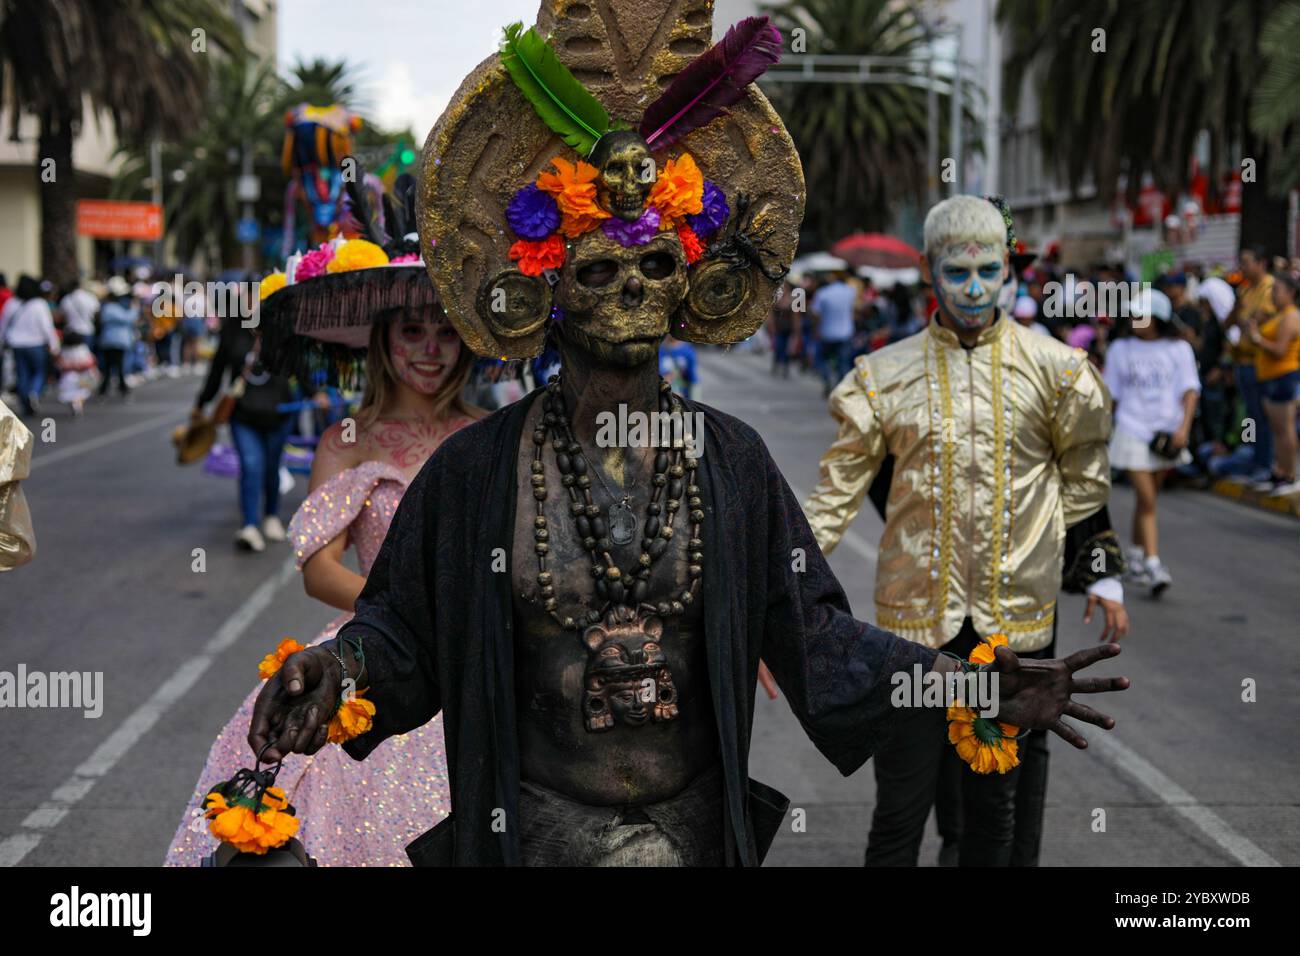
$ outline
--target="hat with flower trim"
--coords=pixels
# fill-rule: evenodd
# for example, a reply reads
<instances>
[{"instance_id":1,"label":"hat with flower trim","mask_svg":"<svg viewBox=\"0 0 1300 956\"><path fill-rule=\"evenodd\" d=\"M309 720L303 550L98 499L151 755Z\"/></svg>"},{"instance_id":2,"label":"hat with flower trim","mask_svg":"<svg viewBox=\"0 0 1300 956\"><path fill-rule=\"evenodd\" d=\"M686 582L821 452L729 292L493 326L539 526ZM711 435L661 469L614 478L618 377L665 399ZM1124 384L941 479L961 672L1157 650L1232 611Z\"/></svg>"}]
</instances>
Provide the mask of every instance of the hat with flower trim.
<instances>
[{"instance_id":1,"label":"hat with flower trim","mask_svg":"<svg viewBox=\"0 0 1300 956\"><path fill-rule=\"evenodd\" d=\"M780 57L782 35L764 16L738 22L712 47L712 4L706 0L543 0L535 28L507 26L500 50L468 75L425 143L418 211L424 261L462 338L479 354L521 359L540 352L548 323L591 305L603 294L579 275L584 261L608 261L619 279L635 273L675 338L724 344L745 339L763 322L795 250L804 202L804 182L796 150L781 121L753 80Z\"/></svg>"},{"instance_id":2,"label":"hat with flower trim","mask_svg":"<svg viewBox=\"0 0 1300 956\"><path fill-rule=\"evenodd\" d=\"M291 255L282 269L261 279L259 328L262 335L261 356L268 367L285 374L324 369L344 383L357 381L374 320L390 310L440 308L438 297L420 258L420 245L415 226L415 180L405 173L396 180L391 196L370 183L372 176L347 185L348 213L342 235L304 253Z\"/></svg>"}]
</instances>

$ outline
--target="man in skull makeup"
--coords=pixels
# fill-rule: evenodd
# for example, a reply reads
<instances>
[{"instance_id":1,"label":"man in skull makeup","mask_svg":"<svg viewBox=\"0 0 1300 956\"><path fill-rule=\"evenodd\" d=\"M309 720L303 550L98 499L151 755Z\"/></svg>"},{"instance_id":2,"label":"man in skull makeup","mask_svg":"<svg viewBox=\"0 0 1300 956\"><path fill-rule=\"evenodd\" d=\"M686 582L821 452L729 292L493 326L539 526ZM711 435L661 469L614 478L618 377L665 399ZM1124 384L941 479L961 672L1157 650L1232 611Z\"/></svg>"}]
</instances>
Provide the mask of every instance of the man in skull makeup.
<instances>
[{"instance_id":1,"label":"man in skull makeup","mask_svg":"<svg viewBox=\"0 0 1300 956\"><path fill-rule=\"evenodd\" d=\"M1120 579L1122 556L1106 511L1110 480L1106 444L1111 422L1110 395L1084 352L1023 328L997 306L1016 244L1008 210L999 201L959 195L937 204L926 217L922 277L933 287L939 308L928 329L860 359L830 396L830 412L839 423L839 437L821 461L821 480L804 509L824 553L831 553L868 493L885 519L876 579L877 622L903 636L966 658L980 640L1001 634L1021 659L1051 657L1055 645L1055 599L1060 587L1089 593L1086 621L1099 606L1106 616L1102 640L1118 641L1128 628ZM1047 773L1046 733L1037 729L1019 744L1022 766L1005 773L980 775L961 765L947 739L942 713L917 711L875 758L877 800L866 858L871 865L914 865L940 774L958 774L964 812L959 841L961 865L1036 865Z\"/></svg>"},{"instance_id":2,"label":"man in skull makeup","mask_svg":"<svg viewBox=\"0 0 1300 956\"><path fill-rule=\"evenodd\" d=\"M320 749L346 674L377 708L372 729L344 745L359 760L387 737L443 715L454 813L407 848L418 864L599 865L758 865L783 818L787 800L747 775L747 761L760 654L814 743L846 775L861 766L896 723L889 677L898 670L952 671L952 660L854 619L796 502L755 431L735 418L675 396L659 378L656 352L667 332L685 341L726 343L745 339L761 324L798 239L804 181L791 140L753 79L779 57L781 38L765 17L742 21L711 49L711 7L688 0L614 0L601 4L545 0L536 30L508 27L503 48L468 77L426 142L421 187L421 240L430 274L465 342L480 354L525 359L552 333L561 356L561 377L449 439L409 487L339 644L294 654L268 684L254 712L249 744L268 758ZM1113 652L1104 648L1069 662L1019 663L1003 651L1003 711L1027 726L1052 726L1075 693L1124 688L1123 678L1076 678L1073 672ZM598 419L619 412L704 415L705 428L689 455L683 441L607 449L597 444Z\"/></svg>"}]
</instances>

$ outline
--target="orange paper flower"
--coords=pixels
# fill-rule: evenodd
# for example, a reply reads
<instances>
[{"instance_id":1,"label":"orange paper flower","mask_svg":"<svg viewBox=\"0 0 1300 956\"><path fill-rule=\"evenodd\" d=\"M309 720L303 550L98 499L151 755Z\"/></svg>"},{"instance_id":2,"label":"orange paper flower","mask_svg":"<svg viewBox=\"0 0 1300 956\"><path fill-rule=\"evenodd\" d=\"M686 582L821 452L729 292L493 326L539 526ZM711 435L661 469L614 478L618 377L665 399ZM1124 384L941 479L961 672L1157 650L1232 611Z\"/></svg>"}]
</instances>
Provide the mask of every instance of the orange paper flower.
<instances>
[{"instance_id":1,"label":"orange paper flower","mask_svg":"<svg viewBox=\"0 0 1300 956\"><path fill-rule=\"evenodd\" d=\"M341 744L370 730L373 724L373 717L376 712L375 705L359 696L355 696L343 703L328 724L328 742Z\"/></svg>"},{"instance_id":2,"label":"orange paper flower","mask_svg":"<svg viewBox=\"0 0 1300 956\"><path fill-rule=\"evenodd\" d=\"M947 710L949 742L955 745L959 757L977 773L986 774L994 772L1005 773L1019 764L1018 742L1015 738L1019 731L1016 726L979 717L972 708L953 706Z\"/></svg>"},{"instance_id":3,"label":"orange paper flower","mask_svg":"<svg viewBox=\"0 0 1300 956\"><path fill-rule=\"evenodd\" d=\"M294 815L287 812L288 802L282 789L273 786L265 792L261 802L256 803L250 798L237 797L232 805L217 789L208 793L203 806L213 836L245 853L264 854L270 849L281 846L297 833L300 823Z\"/></svg>"},{"instance_id":4,"label":"orange paper flower","mask_svg":"<svg viewBox=\"0 0 1300 956\"><path fill-rule=\"evenodd\" d=\"M978 664L988 664L995 662L995 647L1008 645L1007 635L996 633L978 643L969 656L969 661Z\"/></svg>"},{"instance_id":5,"label":"orange paper flower","mask_svg":"<svg viewBox=\"0 0 1300 956\"><path fill-rule=\"evenodd\" d=\"M264 680L268 679L279 671L288 656L306 648L293 638L285 638L279 644L274 652L265 656L258 666L259 677Z\"/></svg>"},{"instance_id":6,"label":"orange paper flower","mask_svg":"<svg viewBox=\"0 0 1300 956\"><path fill-rule=\"evenodd\" d=\"M704 180L701 172L690 154L684 153L678 157L668 160L660 171L656 182L649 193L648 202L657 208L661 217L661 228L665 229L675 227L680 219L689 214L697 214L702 211Z\"/></svg>"},{"instance_id":7,"label":"orange paper flower","mask_svg":"<svg viewBox=\"0 0 1300 956\"><path fill-rule=\"evenodd\" d=\"M537 187L553 196L561 213L560 231L565 237L575 238L590 231L603 219L609 218L610 214L598 206L595 181L600 173L596 168L581 160L571 163L559 156L551 160L556 172L543 171L536 180Z\"/></svg>"},{"instance_id":8,"label":"orange paper flower","mask_svg":"<svg viewBox=\"0 0 1300 956\"><path fill-rule=\"evenodd\" d=\"M556 233L542 240L519 240L509 248L509 257L518 262L520 271L525 275L538 276L548 269L558 269L565 261L565 245L563 239Z\"/></svg>"}]
</instances>

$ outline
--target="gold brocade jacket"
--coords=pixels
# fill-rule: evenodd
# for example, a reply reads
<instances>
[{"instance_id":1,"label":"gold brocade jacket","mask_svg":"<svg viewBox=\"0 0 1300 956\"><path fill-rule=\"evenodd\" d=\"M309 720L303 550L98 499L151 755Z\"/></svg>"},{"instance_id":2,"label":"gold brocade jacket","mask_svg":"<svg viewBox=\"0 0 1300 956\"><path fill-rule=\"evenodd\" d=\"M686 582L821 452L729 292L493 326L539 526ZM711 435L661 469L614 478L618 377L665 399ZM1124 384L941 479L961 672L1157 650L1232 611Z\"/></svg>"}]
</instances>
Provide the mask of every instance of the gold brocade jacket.
<instances>
[{"instance_id":1,"label":"gold brocade jacket","mask_svg":"<svg viewBox=\"0 0 1300 956\"><path fill-rule=\"evenodd\" d=\"M839 423L838 437L821 461L821 480L804 509L821 547L828 555L851 523L887 455L895 457L878 562L875 596L878 626L935 648L955 638L968 615L978 634L1006 633L1013 651L1036 651L1051 642L1055 599L1061 587L1066 528L1102 509L1110 493L1107 443L1111 426L1111 400L1103 382L1083 352L1002 317L982 332L975 347L965 350L952 332L933 322L924 331L857 360L855 368L831 393L830 412Z\"/></svg>"},{"instance_id":2,"label":"gold brocade jacket","mask_svg":"<svg viewBox=\"0 0 1300 956\"><path fill-rule=\"evenodd\" d=\"M32 434L4 403L0 401L0 572L12 569L31 560L35 550L35 536L28 507L19 482L28 476L33 442Z\"/></svg>"}]
</instances>

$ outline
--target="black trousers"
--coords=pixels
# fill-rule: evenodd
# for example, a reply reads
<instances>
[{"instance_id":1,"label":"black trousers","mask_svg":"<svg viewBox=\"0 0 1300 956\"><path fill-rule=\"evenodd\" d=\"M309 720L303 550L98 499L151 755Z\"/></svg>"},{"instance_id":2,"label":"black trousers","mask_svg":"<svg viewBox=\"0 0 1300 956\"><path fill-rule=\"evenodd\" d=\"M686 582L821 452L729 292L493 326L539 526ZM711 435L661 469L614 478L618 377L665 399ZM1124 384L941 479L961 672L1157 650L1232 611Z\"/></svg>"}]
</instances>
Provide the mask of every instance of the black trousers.
<instances>
[{"instance_id":1,"label":"black trousers","mask_svg":"<svg viewBox=\"0 0 1300 956\"><path fill-rule=\"evenodd\" d=\"M936 806L939 831L945 842L958 842L960 866L1037 866L1048 766L1046 731L1034 731L1020 742L1021 764L1005 774L977 774L967 768L948 741L945 709L924 707L904 710L894 736L872 757L878 792L865 858L867 866L915 866L931 806ZM979 639L968 618L956 637L942 649L966 658ZM1054 653L1054 640L1047 648L1020 656L1045 659Z\"/></svg>"},{"instance_id":2,"label":"black trousers","mask_svg":"<svg viewBox=\"0 0 1300 956\"><path fill-rule=\"evenodd\" d=\"M103 348L103 354L105 366L104 375L99 391L99 395L107 395L113 376L117 377L120 394L125 395L130 391L125 380L124 368L125 350L118 348Z\"/></svg>"}]
</instances>

